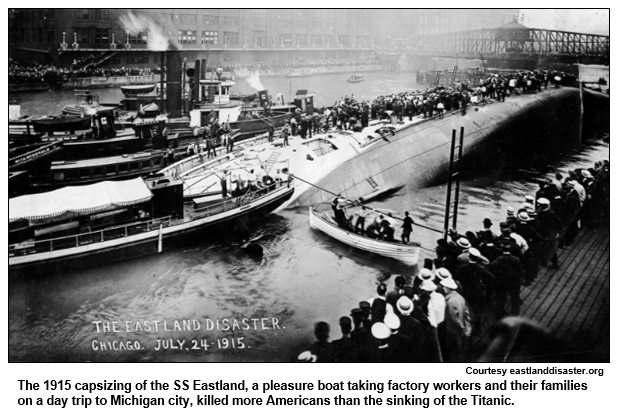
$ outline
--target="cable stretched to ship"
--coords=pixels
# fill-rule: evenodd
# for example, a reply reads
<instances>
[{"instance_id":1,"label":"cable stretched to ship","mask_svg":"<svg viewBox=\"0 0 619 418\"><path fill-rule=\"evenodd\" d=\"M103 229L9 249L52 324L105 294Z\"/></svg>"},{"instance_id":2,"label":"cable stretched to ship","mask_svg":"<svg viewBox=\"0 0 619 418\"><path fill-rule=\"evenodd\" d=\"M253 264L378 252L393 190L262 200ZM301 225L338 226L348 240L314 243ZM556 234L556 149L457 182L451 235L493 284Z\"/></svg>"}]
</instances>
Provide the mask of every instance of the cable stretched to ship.
<instances>
[{"instance_id":1,"label":"cable stretched to ship","mask_svg":"<svg viewBox=\"0 0 619 418\"><path fill-rule=\"evenodd\" d=\"M394 216L391 214L371 207L366 205L361 202L343 197L339 194L333 192L316 185L295 175L291 174L290 176L298 180L308 184L313 187L337 197L343 200L350 202L354 206L361 206L365 207L374 212L385 215L397 220L403 221L404 219ZM428 230L441 234L445 231L443 231L423 225L415 223L413 224L415 225Z\"/></svg>"}]
</instances>

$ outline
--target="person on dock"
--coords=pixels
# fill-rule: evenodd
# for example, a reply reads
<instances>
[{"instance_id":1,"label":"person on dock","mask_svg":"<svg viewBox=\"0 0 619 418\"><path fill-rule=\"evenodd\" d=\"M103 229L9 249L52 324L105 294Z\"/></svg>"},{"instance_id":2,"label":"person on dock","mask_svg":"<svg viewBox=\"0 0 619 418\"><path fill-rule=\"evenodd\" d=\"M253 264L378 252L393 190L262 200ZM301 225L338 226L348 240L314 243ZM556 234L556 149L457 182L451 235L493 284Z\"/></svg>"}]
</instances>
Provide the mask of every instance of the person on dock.
<instances>
[{"instance_id":1,"label":"person on dock","mask_svg":"<svg viewBox=\"0 0 619 418\"><path fill-rule=\"evenodd\" d=\"M414 223L412 218L409 216L409 212L407 211L406 210L402 226L402 233L401 237L403 244L407 244L410 243L410 236L413 231L413 227Z\"/></svg>"},{"instance_id":2,"label":"person on dock","mask_svg":"<svg viewBox=\"0 0 619 418\"><path fill-rule=\"evenodd\" d=\"M425 332L426 336L425 353L425 360L429 362L442 362L443 360L438 335L438 327L444 322L445 316L445 299L443 295L436 292L437 287L433 280L423 280L419 288L420 292L419 297L419 306L424 313L427 319Z\"/></svg>"},{"instance_id":3,"label":"person on dock","mask_svg":"<svg viewBox=\"0 0 619 418\"><path fill-rule=\"evenodd\" d=\"M387 303L389 303L394 309L397 308L397 302L404 293L404 288L406 281L403 276L397 276L394 281L394 287L392 291L388 292L386 299Z\"/></svg>"},{"instance_id":4,"label":"person on dock","mask_svg":"<svg viewBox=\"0 0 619 418\"><path fill-rule=\"evenodd\" d=\"M525 277L525 272L522 266L520 259L511 254L510 249L510 244L504 241L499 241L500 248L503 252L489 267L489 271L493 274L496 279L496 299L498 307L498 312L501 317L505 314L505 303L509 293L511 306L511 315L518 316L520 313L520 307L522 303L520 296L521 284Z\"/></svg>"},{"instance_id":5,"label":"person on dock","mask_svg":"<svg viewBox=\"0 0 619 418\"><path fill-rule=\"evenodd\" d=\"M390 343L391 331L389 327L382 322L377 322L372 325L371 331L375 341L374 348L372 352L372 362L377 363L388 363L392 361L393 353Z\"/></svg>"},{"instance_id":6,"label":"person on dock","mask_svg":"<svg viewBox=\"0 0 619 418\"><path fill-rule=\"evenodd\" d=\"M325 322L319 322L315 324L314 333L317 341L311 345L310 351L317 356L317 362L322 363L330 363L335 361L335 353L332 344L329 342L330 328L329 324Z\"/></svg>"},{"instance_id":7,"label":"person on dock","mask_svg":"<svg viewBox=\"0 0 619 418\"><path fill-rule=\"evenodd\" d=\"M339 323L342 336L340 339L332 341L331 343L334 353L334 362L347 363L356 362L355 347L354 343L351 337L352 327L352 322L349 316L344 316L339 319Z\"/></svg>"},{"instance_id":8,"label":"person on dock","mask_svg":"<svg viewBox=\"0 0 619 418\"><path fill-rule=\"evenodd\" d=\"M370 329L371 327L366 327L364 323L364 318L362 310L359 307L351 310L351 316L353 320L354 328L351 332L351 340L353 341L355 348L355 354L354 356L356 360L361 363L371 361L371 355L373 347L373 341Z\"/></svg>"},{"instance_id":9,"label":"person on dock","mask_svg":"<svg viewBox=\"0 0 619 418\"><path fill-rule=\"evenodd\" d=\"M464 298L459 293L457 284L446 269L439 269L436 276L441 279L440 284L443 287L445 295L445 320L442 329L443 339L444 343L441 344L445 362L463 362L468 360L467 353L472 333L471 314Z\"/></svg>"},{"instance_id":10,"label":"person on dock","mask_svg":"<svg viewBox=\"0 0 619 418\"><path fill-rule=\"evenodd\" d=\"M373 324L384 321L384 318L388 311L394 312L391 306L388 307L386 299L387 288L385 284L383 283L378 285L376 290L377 296L367 301L371 304L371 320Z\"/></svg>"},{"instance_id":11,"label":"person on dock","mask_svg":"<svg viewBox=\"0 0 619 418\"><path fill-rule=\"evenodd\" d=\"M413 362L417 362L422 361L422 357L424 349L425 335L421 323L412 316L414 309L414 303L408 296L401 296L397 303L397 309L396 313L400 319L400 325L399 332L410 341L409 345L408 356L404 361Z\"/></svg>"}]
</instances>

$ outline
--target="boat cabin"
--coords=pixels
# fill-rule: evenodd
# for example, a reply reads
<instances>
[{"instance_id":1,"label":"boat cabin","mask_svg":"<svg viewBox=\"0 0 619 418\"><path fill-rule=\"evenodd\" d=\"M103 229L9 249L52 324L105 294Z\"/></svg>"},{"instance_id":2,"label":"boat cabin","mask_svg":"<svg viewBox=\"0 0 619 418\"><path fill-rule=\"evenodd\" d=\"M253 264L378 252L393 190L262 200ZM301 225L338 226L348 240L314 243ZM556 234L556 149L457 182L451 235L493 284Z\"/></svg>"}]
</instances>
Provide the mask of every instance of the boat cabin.
<instances>
[{"instance_id":1,"label":"boat cabin","mask_svg":"<svg viewBox=\"0 0 619 418\"><path fill-rule=\"evenodd\" d=\"M159 151L153 151L120 156L73 161L56 161L52 162L48 178L39 183L39 187L55 187L79 184L88 184L106 180L121 179L144 176L158 171L165 167L165 160L163 152Z\"/></svg>"}]
</instances>

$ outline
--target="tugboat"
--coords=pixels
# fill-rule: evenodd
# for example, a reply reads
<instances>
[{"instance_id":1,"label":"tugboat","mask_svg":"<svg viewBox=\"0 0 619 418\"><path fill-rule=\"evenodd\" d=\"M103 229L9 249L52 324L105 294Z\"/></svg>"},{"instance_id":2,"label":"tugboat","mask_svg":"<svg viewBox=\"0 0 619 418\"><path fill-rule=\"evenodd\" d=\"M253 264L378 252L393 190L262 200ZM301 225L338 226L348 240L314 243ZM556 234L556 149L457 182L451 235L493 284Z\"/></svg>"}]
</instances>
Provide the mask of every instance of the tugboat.
<instances>
[{"instance_id":1,"label":"tugboat","mask_svg":"<svg viewBox=\"0 0 619 418\"><path fill-rule=\"evenodd\" d=\"M87 186L73 186L46 193L23 196L9 200L9 270L13 273L24 270L58 268L78 268L161 252L173 245L185 243L188 239L204 240L206 230L213 230L212 236L227 236L238 219L246 220L268 214L289 199L294 192L293 182L276 182L266 187L247 191L234 197L226 197L198 208L183 202L181 181L162 177L144 180L140 178L131 180L112 182L107 181Z\"/></svg>"}]
</instances>

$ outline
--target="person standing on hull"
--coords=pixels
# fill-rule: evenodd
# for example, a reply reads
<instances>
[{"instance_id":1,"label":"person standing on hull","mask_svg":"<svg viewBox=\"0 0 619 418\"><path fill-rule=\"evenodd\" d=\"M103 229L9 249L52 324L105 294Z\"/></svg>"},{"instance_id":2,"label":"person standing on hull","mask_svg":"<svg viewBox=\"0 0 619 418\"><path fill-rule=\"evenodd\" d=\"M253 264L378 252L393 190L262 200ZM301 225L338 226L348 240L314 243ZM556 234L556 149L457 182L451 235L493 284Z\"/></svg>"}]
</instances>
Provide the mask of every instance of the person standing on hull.
<instances>
[{"instance_id":1,"label":"person standing on hull","mask_svg":"<svg viewBox=\"0 0 619 418\"><path fill-rule=\"evenodd\" d=\"M409 211L406 211L402 227L402 233L401 237L403 244L411 243L410 242L410 234L412 233L413 229L413 225L414 223L412 219L409 215Z\"/></svg>"},{"instance_id":2,"label":"person standing on hull","mask_svg":"<svg viewBox=\"0 0 619 418\"><path fill-rule=\"evenodd\" d=\"M290 132L291 126L287 123L286 123L282 131L283 139L283 146L285 147L289 145L288 139L290 135L291 130Z\"/></svg>"}]
</instances>

